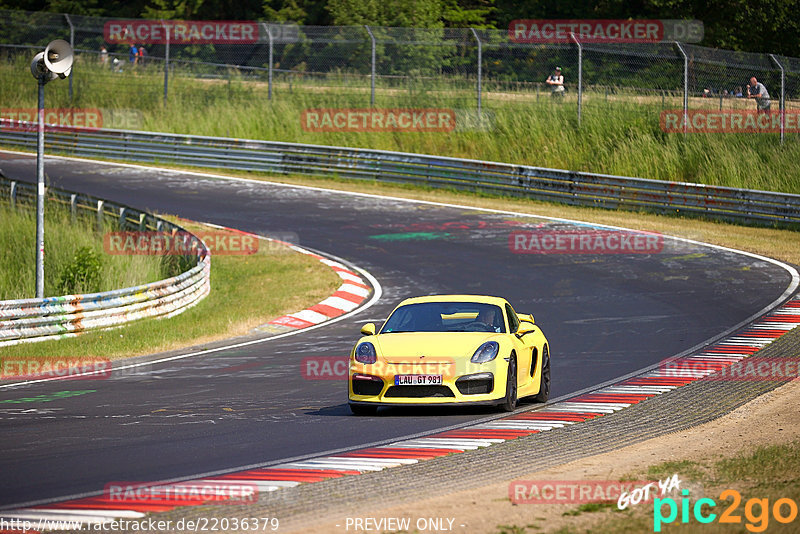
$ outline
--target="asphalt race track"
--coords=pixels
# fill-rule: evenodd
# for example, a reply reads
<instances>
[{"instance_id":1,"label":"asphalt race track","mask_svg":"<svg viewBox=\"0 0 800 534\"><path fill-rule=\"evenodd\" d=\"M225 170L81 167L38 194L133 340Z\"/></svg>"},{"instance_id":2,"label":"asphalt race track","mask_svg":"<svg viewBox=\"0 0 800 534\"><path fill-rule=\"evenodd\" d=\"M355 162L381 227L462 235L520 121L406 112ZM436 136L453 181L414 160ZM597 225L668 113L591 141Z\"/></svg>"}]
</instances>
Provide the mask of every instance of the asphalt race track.
<instances>
[{"instance_id":1,"label":"asphalt race track","mask_svg":"<svg viewBox=\"0 0 800 534\"><path fill-rule=\"evenodd\" d=\"M315 454L465 423L491 414L486 410L390 410L377 417L352 417L347 407L344 381L303 379L299 361L306 356L341 356L348 353L362 323L382 319L401 298L431 293L475 293L505 296L521 312L532 312L550 340L552 357L552 398L568 394L658 362L723 333L779 298L790 282L789 273L774 263L724 250L665 239L661 250L647 254L518 254L509 249L511 231L570 232L587 230L587 226L505 214L254 182L221 180L186 173L49 158L45 168L52 185L155 211L259 233L294 236L301 246L337 255L377 277L385 294L377 304L350 319L262 343L145 367L134 373L105 380L59 381L0 389L0 506L7 508L42 500L101 491L107 482L162 480ZM0 167L8 178L35 181L35 157L0 152ZM2 401L35 397L50 400L12 403ZM68 390L73 396L54 395Z\"/></svg>"}]
</instances>

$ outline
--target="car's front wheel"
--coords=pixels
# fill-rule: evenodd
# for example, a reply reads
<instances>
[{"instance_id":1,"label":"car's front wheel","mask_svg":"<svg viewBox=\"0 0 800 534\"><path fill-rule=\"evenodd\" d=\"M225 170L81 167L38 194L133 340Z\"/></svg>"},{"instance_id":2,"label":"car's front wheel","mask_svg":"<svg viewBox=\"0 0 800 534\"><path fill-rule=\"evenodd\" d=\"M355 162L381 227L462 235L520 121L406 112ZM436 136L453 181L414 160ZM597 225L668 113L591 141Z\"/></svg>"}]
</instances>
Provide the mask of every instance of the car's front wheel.
<instances>
[{"instance_id":1,"label":"car's front wheel","mask_svg":"<svg viewBox=\"0 0 800 534\"><path fill-rule=\"evenodd\" d=\"M349 404L349 408L354 415L361 416L369 416L376 415L377 411L377 406L360 405L354 404Z\"/></svg>"},{"instance_id":2,"label":"car's front wheel","mask_svg":"<svg viewBox=\"0 0 800 534\"><path fill-rule=\"evenodd\" d=\"M517 372L516 359L514 355L512 355L509 361L508 368L506 386L506 395L502 407L504 411L511 412L515 410L517 405Z\"/></svg>"}]
</instances>

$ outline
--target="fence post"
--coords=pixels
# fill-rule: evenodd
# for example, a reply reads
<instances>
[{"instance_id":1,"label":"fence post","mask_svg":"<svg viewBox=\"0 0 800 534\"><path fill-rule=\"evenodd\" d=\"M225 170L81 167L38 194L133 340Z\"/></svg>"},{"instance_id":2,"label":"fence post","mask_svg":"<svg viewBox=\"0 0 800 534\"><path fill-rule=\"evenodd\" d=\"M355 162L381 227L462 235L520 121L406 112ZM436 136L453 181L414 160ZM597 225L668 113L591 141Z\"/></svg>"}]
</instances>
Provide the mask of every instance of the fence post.
<instances>
[{"instance_id":1,"label":"fence post","mask_svg":"<svg viewBox=\"0 0 800 534\"><path fill-rule=\"evenodd\" d=\"M271 31L268 24L264 23L263 25L267 32L269 48L268 49L268 57L269 61L268 66L268 100L272 100L273 82L273 37Z\"/></svg>"},{"instance_id":2,"label":"fence post","mask_svg":"<svg viewBox=\"0 0 800 534\"><path fill-rule=\"evenodd\" d=\"M77 218L77 194L74 193L70 195L70 206L71 222L74 224Z\"/></svg>"},{"instance_id":3,"label":"fence post","mask_svg":"<svg viewBox=\"0 0 800 534\"><path fill-rule=\"evenodd\" d=\"M781 72L781 88L779 108L780 116L780 142L782 146L784 144L785 130L785 71L783 66L774 54L769 54L771 59L777 64Z\"/></svg>"},{"instance_id":4,"label":"fence post","mask_svg":"<svg viewBox=\"0 0 800 534\"><path fill-rule=\"evenodd\" d=\"M478 115L481 116L482 104L482 42L477 32L474 28L470 28L477 42L478 47L477 54L477 105Z\"/></svg>"},{"instance_id":5,"label":"fence post","mask_svg":"<svg viewBox=\"0 0 800 534\"><path fill-rule=\"evenodd\" d=\"M74 52L74 27L68 14L64 14L64 16L70 29L70 46ZM69 98L71 102L73 99L73 76L68 76L69 80Z\"/></svg>"},{"instance_id":6,"label":"fence post","mask_svg":"<svg viewBox=\"0 0 800 534\"><path fill-rule=\"evenodd\" d=\"M578 48L578 84L577 107L577 111L578 127L580 128L581 124L582 114L582 45L573 33L571 33L571 38L576 44Z\"/></svg>"},{"instance_id":7,"label":"fence post","mask_svg":"<svg viewBox=\"0 0 800 534\"><path fill-rule=\"evenodd\" d=\"M170 38L170 27L164 23L163 18L161 21L162 25L165 29L166 42L165 43L165 52L164 75L164 95L163 100L165 105L167 104L168 94L169 60Z\"/></svg>"},{"instance_id":8,"label":"fence post","mask_svg":"<svg viewBox=\"0 0 800 534\"><path fill-rule=\"evenodd\" d=\"M370 105L373 108L375 104L375 84L376 62L376 40L372 31L368 25L365 25L365 28L369 35L371 40L371 82Z\"/></svg>"},{"instance_id":9,"label":"fence post","mask_svg":"<svg viewBox=\"0 0 800 534\"><path fill-rule=\"evenodd\" d=\"M679 42L675 41L675 43L682 55L684 59L684 81L683 100L684 130L684 134L686 134L688 130L688 56L682 46Z\"/></svg>"}]
</instances>

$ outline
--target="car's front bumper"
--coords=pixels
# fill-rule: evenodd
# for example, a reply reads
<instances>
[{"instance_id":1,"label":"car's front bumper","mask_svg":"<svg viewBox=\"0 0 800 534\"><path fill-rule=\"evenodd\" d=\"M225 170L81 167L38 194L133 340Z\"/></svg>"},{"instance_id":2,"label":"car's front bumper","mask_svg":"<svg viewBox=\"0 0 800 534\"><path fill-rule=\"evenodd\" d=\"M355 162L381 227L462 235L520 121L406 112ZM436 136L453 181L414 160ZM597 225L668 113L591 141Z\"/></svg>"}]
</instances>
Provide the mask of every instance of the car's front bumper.
<instances>
[{"instance_id":1,"label":"car's front bumper","mask_svg":"<svg viewBox=\"0 0 800 534\"><path fill-rule=\"evenodd\" d=\"M372 366L351 362L349 377L349 400L351 404L378 405L450 405L454 404L495 405L504 401L506 388L507 363L501 358L496 361L484 364L470 364L457 366L438 374L442 374L442 385L395 385L395 375L408 373L407 366L386 364L380 367L380 373L375 373ZM424 369L417 374L425 374L429 371Z\"/></svg>"}]
</instances>

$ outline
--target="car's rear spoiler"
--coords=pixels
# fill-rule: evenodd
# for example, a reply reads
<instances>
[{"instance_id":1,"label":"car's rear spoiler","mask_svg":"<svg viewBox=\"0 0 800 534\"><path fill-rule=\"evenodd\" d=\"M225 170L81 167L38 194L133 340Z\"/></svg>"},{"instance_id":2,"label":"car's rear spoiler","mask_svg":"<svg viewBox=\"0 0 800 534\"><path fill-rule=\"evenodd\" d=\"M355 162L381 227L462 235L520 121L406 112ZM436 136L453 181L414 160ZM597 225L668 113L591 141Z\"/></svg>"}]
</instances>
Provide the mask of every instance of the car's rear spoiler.
<instances>
[{"instance_id":1,"label":"car's rear spoiler","mask_svg":"<svg viewBox=\"0 0 800 534\"><path fill-rule=\"evenodd\" d=\"M531 314L522 314L518 313L517 315L520 320L520 321L529 322L535 324L534 316Z\"/></svg>"}]
</instances>

